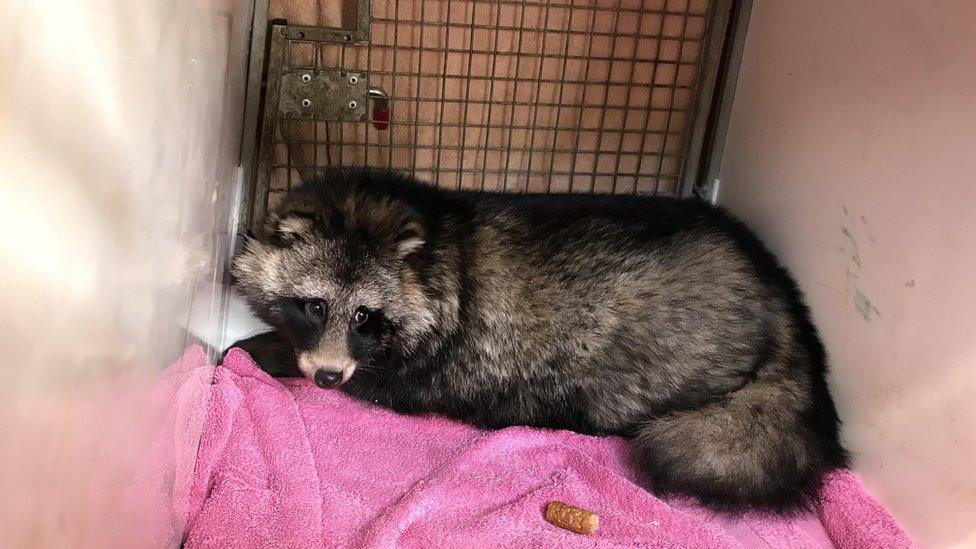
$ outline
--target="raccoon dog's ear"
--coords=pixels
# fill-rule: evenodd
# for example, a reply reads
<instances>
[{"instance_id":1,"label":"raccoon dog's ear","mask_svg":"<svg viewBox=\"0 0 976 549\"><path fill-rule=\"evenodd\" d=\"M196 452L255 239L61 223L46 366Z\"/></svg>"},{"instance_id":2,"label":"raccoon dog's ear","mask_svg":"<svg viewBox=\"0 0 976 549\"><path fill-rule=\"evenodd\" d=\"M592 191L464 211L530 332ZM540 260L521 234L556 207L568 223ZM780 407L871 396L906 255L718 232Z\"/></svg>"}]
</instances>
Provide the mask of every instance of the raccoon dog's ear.
<instances>
[{"instance_id":1,"label":"raccoon dog's ear","mask_svg":"<svg viewBox=\"0 0 976 549\"><path fill-rule=\"evenodd\" d=\"M408 258L419 251L425 242L423 227L418 221L411 219L402 225L394 240L394 244L396 253L399 258L404 259Z\"/></svg>"},{"instance_id":2,"label":"raccoon dog's ear","mask_svg":"<svg viewBox=\"0 0 976 549\"><path fill-rule=\"evenodd\" d=\"M277 246L286 247L302 239L312 231L314 220L311 214L303 212L294 211L281 214L270 214L264 224L263 229L258 237L260 241Z\"/></svg>"},{"instance_id":3,"label":"raccoon dog's ear","mask_svg":"<svg viewBox=\"0 0 976 549\"><path fill-rule=\"evenodd\" d=\"M401 260L415 257L425 242L425 230L421 215L410 206L399 201L386 198L375 200L367 198L360 207L355 208L355 216L346 219L355 226L360 226L375 238L380 248L379 253ZM348 207L347 211L354 211L353 207Z\"/></svg>"}]
</instances>

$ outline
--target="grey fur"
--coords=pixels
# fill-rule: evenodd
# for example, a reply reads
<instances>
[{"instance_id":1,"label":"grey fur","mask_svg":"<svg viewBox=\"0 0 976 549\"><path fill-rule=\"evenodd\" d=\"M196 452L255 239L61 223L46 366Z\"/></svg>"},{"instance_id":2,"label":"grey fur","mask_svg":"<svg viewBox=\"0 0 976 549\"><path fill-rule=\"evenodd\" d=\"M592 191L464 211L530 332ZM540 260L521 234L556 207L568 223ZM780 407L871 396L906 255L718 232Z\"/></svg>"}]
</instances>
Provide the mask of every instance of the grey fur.
<instances>
[{"instance_id":1,"label":"grey fur","mask_svg":"<svg viewBox=\"0 0 976 549\"><path fill-rule=\"evenodd\" d=\"M838 420L825 384L825 355L795 284L753 235L724 212L699 203L616 197L507 195L439 191L383 171L337 171L301 189L268 221L266 233L250 241L233 266L238 285L258 312L293 344L308 377L322 361L314 357L344 355L356 366L342 390L407 413L437 412L487 427L521 424L634 436L635 457L655 492L693 495L720 509L755 505L790 511L812 500L825 469L845 465L846 456L838 441ZM355 337L348 318L361 306L382 313L384 324L365 344ZM288 301L314 298L328 303L328 317L318 325L297 319Z\"/></svg>"}]
</instances>

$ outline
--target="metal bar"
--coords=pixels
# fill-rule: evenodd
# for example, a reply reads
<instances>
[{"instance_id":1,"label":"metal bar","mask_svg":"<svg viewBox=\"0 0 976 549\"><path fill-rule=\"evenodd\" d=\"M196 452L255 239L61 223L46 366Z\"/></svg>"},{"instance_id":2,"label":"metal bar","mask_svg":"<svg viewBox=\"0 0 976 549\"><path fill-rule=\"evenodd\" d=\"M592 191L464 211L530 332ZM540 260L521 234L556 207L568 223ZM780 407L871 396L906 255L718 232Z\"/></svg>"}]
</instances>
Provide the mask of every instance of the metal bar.
<instances>
[{"instance_id":1,"label":"metal bar","mask_svg":"<svg viewBox=\"0 0 976 549\"><path fill-rule=\"evenodd\" d=\"M497 105L531 106L538 105L545 107L573 106L594 107L599 107L602 105L598 102L592 103L558 103L546 102L534 103L530 101L501 101L493 101ZM477 105L479 104L486 105L493 102L486 100L470 100L466 103ZM606 105L607 110L625 110L625 105ZM669 86L653 86L653 88L662 89L691 89L689 88L673 88ZM464 103L466 102L462 100L445 99L444 103ZM400 99L409 100L417 99L417 97L412 95L400 96ZM648 110L664 112L666 108L655 108L653 107ZM675 109L674 112L690 112L690 109ZM420 101L432 102L437 100L420 98ZM414 76L412 73L408 76Z\"/></svg>"},{"instance_id":2,"label":"metal bar","mask_svg":"<svg viewBox=\"0 0 976 549\"><path fill-rule=\"evenodd\" d=\"M251 223L253 224L264 218L267 210L267 201L271 174L270 167L273 157L275 123L278 115L278 100L281 74L285 64L285 56L287 52L287 42L285 36L287 25L271 25L271 44L270 48L264 110L261 128L261 133L257 153L257 167L255 180L255 200L253 205Z\"/></svg>"},{"instance_id":3,"label":"metal bar","mask_svg":"<svg viewBox=\"0 0 976 549\"><path fill-rule=\"evenodd\" d=\"M555 130L553 136L552 148L550 151L550 157L549 176L547 180L547 184L546 193L551 192L552 177L555 165L555 150L558 137L558 130ZM566 34L562 57L563 62L560 80L565 82L567 63L567 57L569 49L570 39L569 34ZM559 118L562 107L565 85L559 87L556 111L555 125L559 127ZM567 31L572 28L572 21L575 7L575 0L571 0L569 4L569 10L566 28Z\"/></svg>"},{"instance_id":4,"label":"metal bar","mask_svg":"<svg viewBox=\"0 0 976 549\"><path fill-rule=\"evenodd\" d=\"M325 146L326 166L333 166L333 156L332 152L333 146L333 140L332 136L334 132L334 127L332 123L326 120L323 124L325 132L324 141ZM317 48L317 55L322 56L322 48L327 46L324 44L320 44L321 48ZM316 68L325 68L321 66L316 66ZM318 143L314 146L318 149ZM340 58L340 65L341 63L341 56Z\"/></svg>"},{"instance_id":5,"label":"metal bar","mask_svg":"<svg viewBox=\"0 0 976 549\"><path fill-rule=\"evenodd\" d=\"M471 4L476 4L480 3L485 4L518 5L522 3L521 0L474 0ZM662 9L644 10L643 13L651 14L670 15L681 15L686 12L682 10L670 10L666 8ZM592 11L607 10L607 8L599 6L595 4L591 5L581 4L574 7L582 11ZM525 7L535 7L544 8L548 2L525 2ZM621 7L621 13L637 13L641 9L630 7ZM374 21L382 21L382 18L375 18Z\"/></svg>"},{"instance_id":6,"label":"metal bar","mask_svg":"<svg viewBox=\"0 0 976 549\"><path fill-rule=\"evenodd\" d=\"M611 80L613 65L613 61L607 61L607 81L604 85L604 92L600 112L598 127L597 149L602 152L602 143L604 135L603 129L606 119L607 106L611 84ZM594 193L597 176L601 152L596 152L594 159L591 177L590 193ZM618 27L621 10L621 1L617 0L613 21L613 28ZM614 34L611 40L610 51L611 59L616 51L618 34ZM614 171L618 171L621 154L619 147L622 143L622 133L620 142L616 155L617 165ZM635 39L634 48L635 53L637 50L637 44ZM628 90L632 87L628 81ZM616 183L616 177L614 177L614 187ZM626 109L627 102L623 103ZM595 20L596 14L593 15Z\"/></svg>"},{"instance_id":7,"label":"metal bar","mask_svg":"<svg viewBox=\"0 0 976 549\"><path fill-rule=\"evenodd\" d=\"M249 46L245 96L245 108L241 139L240 161L244 174L244 186L239 207L239 228L253 229L252 210L257 199L256 188L257 154L259 135L259 125L261 118L261 94L268 25L268 0L254 0L251 22L251 36Z\"/></svg>"},{"instance_id":8,"label":"metal bar","mask_svg":"<svg viewBox=\"0 0 976 549\"><path fill-rule=\"evenodd\" d=\"M544 63L546 58L545 49L546 37L548 33L549 2L546 2L541 22L543 26L542 35L540 42L539 60L532 99L534 104L532 119L532 124L527 128L531 130L529 146L528 174L526 176L525 189L527 192L530 184L529 179L531 175L535 149L536 130L538 129L538 118L539 104L538 99L541 91L542 75ZM514 111L515 104L513 103L512 107Z\"/></svg>"},{"instance_id":9,"label":"metal bar","mask_svg":"<svg viewBox=\"0 0 976 549\"><path fill-rule=\"evenodd\" d=\"M465 156L466 138L468 126L468 110L470 95L471 76L465 79L465 91L464 106L461 124L462 131L461 142L461 147L459 155L458 174L457 188L460 189L463 185L463 181L461 175L463 171ZM467 65L470 66L473 55L472 53L474 45L475 3L473 2L469 4L471 12L471 22L467 27L469 31L468 42L468 50Z\"/></svg>"},{"instance_id":10,"label":"metal bar","mask_svg":"<svg viewBox=\"0 0 976 549\"><path fill-rule=\"evenodd\" d=\"M354 29L346 29L331 27L326 27L299 25L289 25L287 32L287 36L288 40L339 43L347 43L360 42L366 39Z\"/></svg>"},{"instance_id":11,"label":"metal bar","mask_svg":"<svg viewBox=\"0 0 976 549\"><path fill-rule=\"evenodd\" d=\"M420 38L417 54L418 59L417 74L423 73L423 61L424 25L423 21L425 14L426 1L422 0L420 2L421 17L419 29ZM419 112L421 89L421 79L418 75L415 79L417 92L414 108L414 129L413 144L416 145L418 141L419 129ZM416 175L417 156L415 148L412 160L411 175Z\"/></svg>"},{"instance_id":12,"label":"metal bar","mask_svg":"<svg viewBox=\"0 0 976 549\"><path fill-rule=\"evenodd\" d=\"M590 85L605 85L609 82L591 80L577 80L569 79L564 81L555 79L540 79L540 83L544 83L560 85L567 84ZM514 82L520 80L515 77L500 76L494 79L484 78L470 78L470 80L479 82L488 83L489 80L494 80L500 82ZM696 87L687 85L656 85L655 88L664 88L684 90L692 90ZM410 75L425 78L441 78L441 73L409 73ZM393 71L375 70L373 75L391 75ZM610 82L610 84L625 85L631 85L630 83L622 82ZM407 97L413 100L413 96L405 96L401 95L400 98ZM461 100L446 100L449 102L461 102ZM473 103L488 103L488 101L476 101ZM592 103L591 106L599 106L599 103ZM682 65L693 66L692 62ZM671 63L664 62L660 65L667 65ZM571 56L568 60L574 60ZM623 108L621 105L615 108ZM579 60L585 60L581 58Z\"/></svg>"},{"instance_id":13,"label":"metal bar","mask_svg":"<svg viewBox=\"0 0 976 549\"><path fill-rule=\"evenodd\" d=\"M676 94L676 90L672 89L668 99L668 106L666 111L664 128L666 132L670 131L670 127L673 113L674 99ZM682 36L687 33L687 25L690 14L690 0L687 0L686 7L686 14L682 17L681 32ZM662 157L658 164L654 195L658 193L664 162ZM685 41L680 39L676 58L680 60L682 57ZM666 152L668 143L668 133L665 133L662 145L662 152ZM676 67L674 75L675 83L679 75ZM698 75L696 70L695 78L697 79ZM665 23L662 19L662 25Z\"/></svg>"},{"instance_id":14,"label":"metal bar","mask_svg":"<svg viewBox=\"0 0 976 549\"><path fill-rule=\"evenodd\" d=\"M289 192L292 188L292 150L289 146L286 151L286 158L287 162L286 173L286 188ZM279 118L277 124L277 128L281 133L283 140L287 134L292 135L292 120L285 118L286 119ZM293 41L287 40L285 48L285 64L289 66L293 57L293 50L292 52ZM280 90L281 86L279 82L278 88L279 92L279 103L280 101ZM285 66L283 72L289 69ZM280 108L278 108L279 114L280 118Z\"/></svg>"},{"instance_id":15,"label":"metal bar","mask_svg":"<svg viewBox=\"0 0 976 549\"><path fill-rule=\"evenodd\" d=\"M626 172L620 175L629 176L633 176L654 177L656 173L650 172L639 173L637 172ZM480 174L483 169L476 167L459 170L464 173ZM496 174L507 173L503 168L496 168L494 169L489 169L487 173ZM520 174L533 173L526 169L513 169L509 173ZM668 180L677 180L679 176L669 175L662 175L660 178ZM571 171L555 171L552 175L571 175ZM612 172L597 172L598 176L613 176L617 174Z\"/></svg>"},{"instance_id":16,"label":"metal bar","mask_svg":"<svg viewBox=\"0 0 976 549\"><path fill-rule=\"evenodd\" d=\"M363 137L363 159L362 166L365 167L369 165L369 142L370 132L374 118L372 106L373 96L373 89L367 87L367 115L364 126ZM369 79L371 77L372 49L373 45L372 40L368 40L366 48L366 71L365 78ZM389 109L389 103L387 100L387 106ZM361 0L368 2L370 0Z\"/></svg>"},{"instance_id":17,"label":"metal bar","mask_svg":"<svg viewBox=\"0 0 976 549\"><path fill-rule=\"evenodd\" d=\"M449 54L447 50L450 42L450 34L451 26L445 26L444 39L444 56L441 73L440 102L440 107L438 115L437 134L437 141L438 145L436 153L434 181L439 184L440 179L442 152L444 121L445 102L448 61ZM452 5L451 0L446 0L447 11L446 18L447 22L451 20L451 9Z\"/></svg>"},{"instance_id":18,"label":"metal bar","mask_svg":"<svg viewBox=\"0 0 976 549\"><path fill-rule=\"evenodd\" d=\"M571 174L569 177L569 187L568 191L572 192L575 185L576 165L578 158L578 151L582 130L583 102L586 95L587 86L583 85L581 89L581 96L577 119L578 120L571 160ZM593 33L598 11L593 11L591 15L589 26L589 32L587 36L587 52L583 70L583 79L589 78L589 71L591 64L591 60L593 41ZM603 127L602 123L597 127L598 143L602 135ZM606 89L609 90L609 83L606 83Z\"/></svg>"},{"instance_id":19,"label":"metal bar","mask_svg":"<svg viewBox=\"0 0 976 549\"><path fill-rule=\"evenodd\" d=\"M286 189L291 192L292 188L292 175L293 171L292 150L289 146L286 152L286 160L287 164L286 169ZM279 126L282 133L289 132L290 134L293 130L291 119L279 119Z\"/></svg>"},{"instance_id":20,"label":"metal bar","mask_svg":"<svg viewBox=\"0 0 976 549\"><path fill-rule=\"evenodd\" d=\"M319 123L313 120L311 123L313 128L313 133L315 144L312 145L313 153L313 165L318 166L318 151L319 147L317 143L319 142L318 131ZM314 62L316 67L323 67L322 54L322 49L321 45L317 45L314 49ZM328 122L324 122L323 125L327 132ZM326 134L327 139L328 134ZM328 150L328 145L326 147Z\"/></svg>"},{"instance_id":21,"label":"metal bar","mask_svg":"<svg viewBox=\"0 0 976 549\"><path fill-rule=\"evenodd\" d=\"M567 53L564 57L569 60L579 60L584 61L588 59L596 61L628 60L624 57L602 56L587 57L580 55L571 55ZM666 65L695 65L695 62L673 61L639 57L638 61L654 62ZM416 46L387 44L375 44L374 47L381 49L391 49L395 47L403 51L415 51L420 49ZM471 48L471 54L492 55L492 50ZM651 39L679 40L679 38L671 37L646 36L642 35L634 38ZM468 49L448 48L446 53L468 53ZM521 54L525 58L543 57L543 55L528 53ZM422 73L426 76L437 76L437 73ZM449 27L461 27L468 28L468 26L455 24ZM475 27L481 30L487 30L492 28L491 27ZM517 28L510 28L511 32L518 32ZM633 37L633 35L619 35L619 37ZM551 82L557 83L562 81L552 79ZM691 39L687 39L684 41L698 41ZM569 80L568 82L581 82L579 81Z\"/></svg>"},{"instance_id":22,"label":"metal bar","mask_svg":"<svg viewBox=\"0 0 976 549\"><path fill-rule=\"evenodd\" d=\"M656 80L659 65L656 61L653 66L648 92L647 108L644 111L644 117L640 127L645 130L649 124L653 105L653 85ZM645 158L644 151L646 144L646 139L648 132L644 131L641 137L641 141L638 150L638 167L637 172L640 173ZM660 58L662 39L658 39L654 58ZM658 34L663 33L665 22L665 15L660 15L660 28ZM635 179L634 184L633 193L637 193L640 183L639 179ZM658 185L655 181L655 193ZM663 130L667 133L667 126Z\"/></svg>"},{"instance_id":23,"label":"metal bar","mask_svg":"<svg viewBox=\"0 0 976 549\"><path fill-rule=\"evenodd\" d=\"M513 101L517 97L518 85L521 80L519 77L521 73L521 53L523 44L524 30L524 16L525 0L523 0L520 5L518 24L519 28L516 50L515 77L512 92ZM515 115L515 105L510 106L509 127L506 142L508 146L505 156L505 171L507 172L510 166L512 147L511 148ZM507 175L502 175L502 191L507 190Z\"/></svg>"},{"instance_id":24,"label":"metal bar","mask_svg":"<svg viewBox=\"0 0 976 549\"><path fill-rule=\"evenodd\" d=\"M305 40L321 42L342 43L359 43L369 41L371 33L371 0L357 0L357 7L356 28L352 29L333 27L328 27L305 25L290 25L286 36L291 40Z\"/></svg>"},{"instance_id":25,"label":"metal bar","mask_svg":"<svg viewBox=\"0 0 976 549\"><path fill-rule=\"evenodd\" d=\"M517 152L523 152L537 150L529 147L510 147L506 145L498 145L485 147L490 151L505 151L510 149ZM394 145L394 148L401 149L415 149L435 151L439 146L435 144L427 145L399 144L401 145ZM683 153L677 152L672 152L668 153L651 153L649 156L681 157ZM456 145L444 144L439 147L449 151L459 151L462 145ZM569 148L556 148L554 152L563 154L570 153L577 149ZM359 142L350 140L346 142L336 142L335 145L358 146ZM288 141L286 145L295 145L310 144L312 141ZM583 149L579 152L587 154L599 152L599 149ZM432 127L436 127L436 123L427 123ZM504 129L506 126L497 126L497 128ZM635 155L638 153L623 153L630 155Z\"/></svg>"},{"instance_id":26,"label":"metal bar","mask_svg":"<svg viewBox=\"0 0 976 549\"><path fill-rule=\"evenodd\" d=\"M495 73L497 65L497 54L499 33L497 29L500 19L501 8L502 4L496 2L495 19L495 26L493 46L489 71L490 81L488 95L488 107L485 120L484 139L482 170L481 189L485 189L488 159L488 149L491 137L491 129L487 127L491 124L491 115L494 104L492 100L494 96L494 90L495 80L493 77Z\"/></svg>"},{"instance_id":27,"label":"metal bar","mask_svg":"<svg viewBox=\"0 0 976 549\"><path fill-rule=\"evenodd\" d=\"M397 69L398 65L397 52L397 43L399 42L398 33L398 23L395 19L394 23L394 44L392 58L392 70L391 98L397 97L396 93L397 87ZM393 100L391 99L390 106L390 124L387 130L390 132L388 155L388 167L394 167L393 156L393 144L395 140L395 128L393 124L395 116L395 110L393 107ZM399 0L393 0L394 6L394 14L399 15Z\"/></svg>"},{"instance_id":28,"label":"metal bar","mask_svg":"<svg viewBox=\"0 0 976 549\"><path fill-rule=\"evenodd\" d=\"M340 70L344 72L345 70L345 63L346 45L341 43L340 48ZM344 125L342 121L338 121L334 123L338 128L339 138L339 143L344 142ZM344 166L344 153L343 151L344 147L341 146L337 147L338 153L338 162L339 166ZM331 142L328 146L331 147Z\"/></svg>"},{"instance_id":29,"label":"metal bar","mask_svg":"<svg viewBox=\"0 0 976 549\"><path fill-rule=\"evenodd\" d=\"M500 175L507 173L517 175L524 175L533 173L526 169L513 169L507 171L501 168L496 169L489 169L487 173ZM655 173L648 173L626 172L618 175L629 177L654 177ZM479 175L483 172L479 166L478 168L468 168L458 171L461 173ZM619 174L611 172L597 172L597 177L612 177ZM571 175L571 172L565 171L557 171L552 174L558 176L566 176ZM662 179L674 181L678 180L677 176L662 175ZM658 194L667 196L671 191L662 191ZM287 192L285 191L271 190L271 194Z\"/></svg>"},{"instance_id":30,"label":"metal bar","mask_svg":"<svg viewBox=\"0 0 976 549\"><path fill-rule=\"evenodd\" d=\"M687 154L682 166L679 196L690 196L694 193L703 198L710 193L701 191L718 177L718 171L731 103L743 47L751 0L713 0L713 13L709 20L704 37L702 67L696 80L699 84L695 96L693 116L685 147Z\"/></svg>"},{"instance_id":31,"label":"metal bar","mask_svg":"<svg viewBox=\"0 0 976 549\"><path fill-rule=\"evenodd\" d=\"M674 35L631 33L618 33L595 31L592 35L585 31L571 31L561 31L568 36L601 37L605 37L612 38L613 36L640 39L648 39L661 38L669 40L680 40L681 38ZM461 26L460 25L435 22L425 23L425 26L434 27ZM496 27L480 24L476 24L471 27L477 30L494 30ZM517 27L501 26L497 30L504 31L517 32L521 29ZM404 21L400 20L399 24L404 26L417 25L422 24L418 21ZM380 23L392 23L396 20L390 19L377 19L376 21ZM490 50L479 50L475 49L473 53L491 54ZM382 43L378 43L377 47L391 47L391 44ZM569 56L570 59L582 59L582 56ZM603 60L607 58L599 56L593 60ZM401 46L401 48L407 49L411 46ZM451 53L457 53L452 48Z\"/></svg>"},{"instance_id":32,"label":"metal bar","mask_svg":"<svg viewBox=\"0 0 976 549\"><path fill-rule=\"evenodd\" d=\"M357 25L356 32L359 41L369 42L371 38L371 25L372 21L371 4L371 0L357 0Z\"/></svg>"},{"instance_id":33,"label":"metal bar","mask_svg":"<svg viewBox=\"0 0 976 549\"><path fill-rule=\"evenodd\" d=\"M749 0L737 0L734 14L735 20L732 26L734 36L729 40L726 62L720 70L722 82L715 94L718 101L715 110L715 115L709 125L710 129L706 154L708 167L699 184L699 196L707 197L713 202L717 201L720 190L718 188L721 165L734 95L746 39L753 1Z\"/></svg>"},{"instance_id":34,"label":"metal bar","mask_svg":"<svg viewBox=\"0 0 976 549\"><path fill-rule=\"evenodd\" d=\"M634 78L635 70L638 59L638 44L635 38L633 50L629 62L629 66L626 91L623 110L624 132L621 137L626 134L626 122L630 109L630 102L634 86ZM620 168L620 163L622 158L622 154L617 154L615 161L614 172L618 172ZM643 20L644 10L644 3L641 2L638 17L638 23ZM616 194L617 190L618 178L614 178L611 191L612 194ZM653 88L650 88L649 93L653 93ZM610 69L612 73L612 60ZM649 83L653 86L653 80ZM644 130L646 132L646 123Z\"/></svg>"},{"instance_id":35,"label":"metal bar","mask_svg":"<svg viewBox=\"0 0 976 549\"><path fill-rule=\"evenodd\" d=\"M533 129L546 130L567 129L563 126L547 126L513 125L514 129L520 129L531 130ZM645 132L638 129L623 129L619 132L626 134L642 134L646 133L650 135L664 135L666 132L659 130L648 130ZM443 126L449 128L463 128L464 124L460 122L456 123L444 123ZM417 123L424 127L436 127L440 125L436 122L421 122ZM506 129L510 126L500 124L490 125L485 127L493 129ZM300 144L309 142L311 141L297 140L287 140L288 143ZM412 122L398 123L398 125L405 126L413 126ZM682 135L682 132L667 132L676 135ZM397 145L397 147L404 146L410 145ZM676 111L680 113L685 111ZM664 111L659 109L656 111ZM423 147L425 145L417 145Z\"/></svg>"},{"instance_id":36,"label":"metal bar","mask_svg":"<svg viewBox=\"0 0 976 549\"><path fill-rule=\"evenodd\" d=\"M332 125L327 122L325 123L326 137L325 141L326 159L326 166L334 166L333 161L332 148L333 144L332 139Z\"/></svg>"}]
</instances>

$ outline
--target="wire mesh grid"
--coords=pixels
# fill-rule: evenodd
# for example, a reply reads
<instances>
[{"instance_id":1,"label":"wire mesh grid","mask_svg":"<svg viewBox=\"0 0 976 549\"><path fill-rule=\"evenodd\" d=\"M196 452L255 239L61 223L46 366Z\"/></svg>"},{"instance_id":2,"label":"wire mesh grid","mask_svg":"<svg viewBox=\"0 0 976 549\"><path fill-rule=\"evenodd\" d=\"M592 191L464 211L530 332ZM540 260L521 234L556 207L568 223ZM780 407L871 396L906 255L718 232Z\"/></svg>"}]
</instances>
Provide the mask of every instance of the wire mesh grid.
<instances>
[{"instance_id":1,"label":"wire mesh grid","mask_svg":"<svg viewBox=\"0 0 976 549\"><path fill-rule=\"evenodd\" d=\"M589 192L675 195L682 166L708 22L709 0L568 0L545 2L512 0L372 0L371 41L353 45L289 39L284 63L291 68L359 70L368 74L369 84L385 90L392 97L389 128L377 130L371 117L357 123L277 119L270 170L269 206L281 198L307 170L336 165L370 165L404 170L442 187L527 192Z\"/></svg>"}]
</instances>

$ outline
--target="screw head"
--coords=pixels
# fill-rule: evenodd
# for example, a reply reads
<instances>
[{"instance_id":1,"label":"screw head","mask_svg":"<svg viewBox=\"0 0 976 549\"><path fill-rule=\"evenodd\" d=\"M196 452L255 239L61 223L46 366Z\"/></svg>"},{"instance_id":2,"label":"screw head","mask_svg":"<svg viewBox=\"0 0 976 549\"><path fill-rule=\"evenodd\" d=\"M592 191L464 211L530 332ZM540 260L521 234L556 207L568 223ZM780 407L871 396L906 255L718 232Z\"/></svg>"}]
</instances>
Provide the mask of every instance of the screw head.
<instances>
[{"instance_id":1,"label":"screw head","mask_svg":"<svg viewBox=\"0 0 976 549\"><path fill-rule=\"evenodd\" d=\"M311 81L312 78L310 74L306 73L301 76L301 80L306 83Z\"/></svg>"},{"instance_id":2,"label":"screw head","mask_svg":"<svg viewBox=\"0 0 976 549\"><path fill-rule=\"evenodd\" d=\"M301 101L301 105L306 108L310 107L311 105L311 100L306 98Z\"/></svg>"},{"instance_id":3,"label":"screw head","mask_svg":"<svg viewBox=\"0 0 976 549\"><path fill-rule=\"evenodd\" d=\"M356 101L350 101L348 105L348 107L350 110L354 110L357 108L358 104Z\"/></svg>"}]
</instances>

